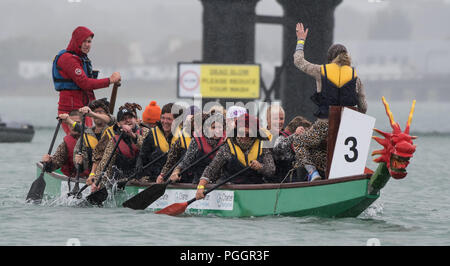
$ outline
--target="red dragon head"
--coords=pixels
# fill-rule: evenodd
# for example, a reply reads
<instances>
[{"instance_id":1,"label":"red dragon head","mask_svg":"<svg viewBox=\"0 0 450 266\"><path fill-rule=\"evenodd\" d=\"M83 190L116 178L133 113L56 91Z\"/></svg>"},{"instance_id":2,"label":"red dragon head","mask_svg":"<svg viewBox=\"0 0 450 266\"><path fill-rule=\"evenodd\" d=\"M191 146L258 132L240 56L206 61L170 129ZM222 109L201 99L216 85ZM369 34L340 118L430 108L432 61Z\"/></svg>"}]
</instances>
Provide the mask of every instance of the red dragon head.
<instances>
[{"instance_id":1,"label":"red dragon head","mask_svg":"<svg viewBox=\"0 0 450 266\"><path fill-rule=\"evenodd\" d=\"M372 153L372 156L377 155L382 155L374 160L376 163L385 162L391 176L396 179L402 179L407 175L406 168L409 163L409 161L416 149L416 145L414 145L412 140L417 138L417 137L409 135L410 126L415 106L415 99L413 102L410 112L406 127L403 133L399 124L394 121L393 115L384 97L381 97L392 128L393 129L392 133L386 133L377 129L373 129L385 138L376 137L372 137L385 148L381 150L377 150Z\"/></svg>"}]
</instances>

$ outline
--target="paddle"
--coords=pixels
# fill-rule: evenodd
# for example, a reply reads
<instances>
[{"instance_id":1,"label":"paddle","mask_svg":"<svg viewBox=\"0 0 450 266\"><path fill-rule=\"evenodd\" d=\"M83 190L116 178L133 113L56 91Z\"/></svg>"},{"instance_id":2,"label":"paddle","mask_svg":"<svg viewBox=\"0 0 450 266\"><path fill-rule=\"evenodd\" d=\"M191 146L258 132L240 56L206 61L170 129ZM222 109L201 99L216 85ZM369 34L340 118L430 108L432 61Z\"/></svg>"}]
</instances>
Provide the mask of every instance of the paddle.
<instances>
[{"instance_id":1,"label":"paddle","mask_svg":"<svg viewBox=\"0 0 450 266\"><path fill-rule=\"evenodd\" d=\"M69 191L68 196L75 195L78 193L79 189L79 185L80 169L81 165L77 163L76 168L76 182L72 191L70 191L70 182L71 178L69 176L68 179L68 185ZM81 133L81 139L79 148L78 153L80 156L82 153L84 143L85 123L85 115L82 116Z\"/></svg>"},{"instance_id":2,"label":"paddle","mask_svg":"<svg viewBox=\"0 0 450 266\"><path fill-rule=\"evenodd\" d=\"M123 189L128 181L129 181L134 178L137 174L136 171L135 173L129 176L126 180L118 182L117 185L117 186L119 189ZM167 153L164 153L162 154L150 162L146 164L143 168L144 169L148 168L150 166L164 157L167 156Z\"/></svg>"},{"instance_id":3,"label":"paddle","mask_svg":"<svg viewBox=\"0 0 450 266\"><path fill-rule=\"evenodd\" d=\"M151 195L155 193L160 190L161 185L163 186L166 184L153 184L153 185L129 199L122 204L123 207L127 207L136 210L142 210L144 209L151 204L151 202L155 201ZM181 157L178 162L171 167L164 177L164 179L168 177L175 168L182 160L185 156ZM159 194L158 199L160 196Z\"/></svg>"},{"instance_id":4,"label":"paddle","mask_svg":"<svg viewBox=\"0 0 450 266\"><path fill-rule=\"evenodd\" d=\"M33 182L31 187L28 193L26 198L26 202L32 201L39 204L42 199L43 195L46 185L45 181L43 177L45 172L46 164L44 162L42 171L39 177ZM60 118L59 120L55 130L48 152L49 156L51 153L62 121Z\"/></svg>"},{"instance_id":5,"label":"paddle","mask_svg":"<svg viewBox=\"0 0 450 266\"><path fill-rule=\"evenodd\" d=\"M110 102L109 106L110 114L113 114L115 103L117 95L118 87L121 86L121 83L119 82L115 83L114 82L113 88L111 94Z\"/></svg>"},{"instance_id":6,"label":"paddle","mask_svg":"<svg viewBox=\"0 0 450 266\"><path fill-rule=\"evenodd\" d=\"M96 182L97 187L100 183L106 171L106 170L110 163L118 147L120 142L123 137L124 133L123 130L120 134L111 154L108 159L103 169L99 178ZM105 200L107 196L106 188L101 189L89 195L85 198L89 201L89 199L94 199L101 195L102 195L103 198L106 192L106 195ZM77 198L81 198L81 193L90 185L85 184L78 192L76 195ZM102 190L104 189L104 191L100 192L98 192Z\"/></svg>"},{"instance_id":7,"label":"paddle","mask_svg":"<svg viewBox=\"0 0 450 266\"><path fill-rule=\"evenodd\" d=\"M156 212L158 214L165 214L175 216L184 213L188 205L189 205L197 200L195 197L194 198L186 202L180 203L175 203L168 206ZM251 167L247 166L218 184L213 187L204 193L205 196L209 193L228 182L240 174L244 172L250 168Z\"/></svg>"},{"instance_id":8,"label":"paddle","mask_svg":"<svg viewBox=\"0 0 450 266\"><path fill-rule=\"evenodd\" d=\"M127 207L136 210L141 210L145 209L164 194L167 187L172 182L169 178L165 183L161 184L155 184L146 189L128 200L122 204L123 207ZM196 161L186 168L182 170L179 174L180 175L184 173L191 168L199 163L204 159L219 149L223 145L227 142L225 142L215 147L210 153L206 154L201 157ZM173 168L164 176L164 180L170 173L174 168Z\"/></svg>"}]
</instances>

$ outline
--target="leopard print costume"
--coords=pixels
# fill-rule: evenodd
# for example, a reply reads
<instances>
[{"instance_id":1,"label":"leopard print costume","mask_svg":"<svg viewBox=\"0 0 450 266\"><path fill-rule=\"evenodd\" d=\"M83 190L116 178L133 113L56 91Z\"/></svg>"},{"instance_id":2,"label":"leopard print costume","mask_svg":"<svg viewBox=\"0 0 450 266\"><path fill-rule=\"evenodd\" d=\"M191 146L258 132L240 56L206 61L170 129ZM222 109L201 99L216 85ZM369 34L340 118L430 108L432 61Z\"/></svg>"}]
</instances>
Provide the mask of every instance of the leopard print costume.
<instances>
[{"instance_id":1,"label":"leopard print costume","mask_svg":"<svg viewBox=\"0 0 450 266\"><path fill-rule=\"evenodd\" d=\"M328 134L328 121L320 119L318 119L305 133L300 135L294 134L293 144L295 152L296 162L296 167L303 167L306 165L313 165L320 171L326 172L327 158L327 144L326 142Z\"/></svg>"}]
</instances>

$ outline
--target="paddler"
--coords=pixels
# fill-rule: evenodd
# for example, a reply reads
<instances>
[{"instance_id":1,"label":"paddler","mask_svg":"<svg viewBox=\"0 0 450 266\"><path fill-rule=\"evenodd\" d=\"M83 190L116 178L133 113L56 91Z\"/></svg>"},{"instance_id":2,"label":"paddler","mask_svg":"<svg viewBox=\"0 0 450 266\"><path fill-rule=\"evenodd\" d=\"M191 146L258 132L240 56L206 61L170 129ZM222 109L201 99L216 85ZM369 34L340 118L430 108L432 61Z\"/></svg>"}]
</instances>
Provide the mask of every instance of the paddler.
<instances>
[{"instance_id":1,"label":"paddler","mask_svg":"<svg viewBox=\"0 0 450 266\"><path fill-rule=\"evenodd\" d=\"M226 111L226 132L233 132L233 130L234 130L237 118L244 114L248 113L246 108L240 106L234 105L235 106L230 106ZM231 134L226 134L229 135Z\"/></svg>"},{"instance_id":2,"label":"paddler","mask_svg":"<svg viewBox=\"0 0 450 266\"><path fill-rule=\"evenodd\" d=\"M127 103L120 107L117 116L117 123L108 134L113 134L106 147L102 158L98 165L94 176L90 176L86 183L92 185L93 192L99 188L95 186L95 181L99 178L107 162L112 154L111 161L105 172L106 178L102 178L102 182L100 186L108 185L108 178L112 178L113 174L112 170L114 166L121 172L121 176L118 178L126 178L134 173L136 162L139 151L144 139L149 133L149 129L139 127L137 121L137 109L141 111L141 106L135 103ZM124 135L118 146L116 152L112 155L114 147L121 131L123 131Z\"/></svg>"},{"instance_id":3,"label":"paddler","mask_svg":"<svg viewBox=\"0 0 450 266\"><path fill-rule=\"evenodd\" d=\"M87 106L89 102L95 100L94 90L107 87L111 84L119 82L121 77L119 72L114 72L109 78L97 79L98 71L94 71L90 60L87 55L90 51L94 33L86 27L80 26L73 31L71 40L66 49L60 51L55 57L53 61L52 73L55 90L59 92L58 114L68 113L72 110ZM71 131L66 124L61 124L64 130L68 135ZM88 117L87 125L92 127L92 121Z\"/></svg>"},{"instance_id":4,"label":"paddler","mask_svg":"<svg viewBox=\"0 0 450 266\"><path fill-rule=\"evenodd\" d=\"M197 188L196 199L204 198L204 186L209 183L213 183L220 178L220 172L223 168L225 177L230 176L243 168L248 166L251 168L231 181L231 183L240 184L257 184L264 183L264 177L269 177L275 173L275 165L270 150L262 148L262 141L268 139L264 132L259 130L259 122L257 118L248 114L244 114L239 117L236 122L234 137L227 137L227 143L220 148L211 163L206 167L198 184Z\"/></svg>"},{"instance_id":5,"label":"paddler","mask_svg":"<svg viewBox=\"0 0 450 266\"><path fill-rule=\"evenodd\" d=\"M193 135L194 135L193 139L182 160L179 165L175 168L170 177L170 179L174 182L182 181L182 177L180 176L180 172L188 167L193 163L203 156L209 154L212 150L226 141L225 132L225 121L224 116L218 112L213 115L206 113L200 114L196 114L200 119L194 119L195 129ZM204 170L212 160L217 152L217 151L203 159L189 170L192 174L192 178L191 183L198 183ZM200 124L195 123L195 122L199 120Z\"/></svg>"},{"instance_id":6,"label":"paddler","mask_svg":"<svg viewBox=\"0 0 450 266\"><path fill-rule=\"evenodd\" d=\"M161 171L166 161L167 156L162 157L151 166L144 168L146 164L169 152L169 150L176 140L174 137L174 133L176 133L176 129L172 130L172 125L175 119L182 114L183 108L173 103L168 103L162 107L160 121L157 122L155 127L151 128L149 133L144 140L137 159L136 166L136 173L138 177L143 177L145 181L150 181L154 182Z\"/></svg>"},{"instance_id":7,"label":"paddler","mask_svg":"<svg viewBox=\"0 0 450 266\"><path fill-rule=\"evenodd\" d=\"M321 180L326 170L327 152L328 120L328 116L329 106L356 106L359 112L366 113L367 109L367 103L365 97L364 88L355 70L351 65L351 58L345 46L338 44L333 44L329 49L327 55L327 64L321 65L316 65L305 60L303 50L308 32L308 29L304 30L303 23L297 23L296 28L297 42L296 51L294 55L294 64L302 71L315 78L317 86L316 92L311 99L318 105L318 110L313 114L318 118L311 128L301 135L296 135L293 142L296 153L296 160L297 166L304 167L308 173L308 181Z\"/></svg>"},{"instance_id":8,"label":"paddler","mask_svg":"<svg viewBox=\"0 0 450 266\"><path fill-rule=\"evenodd\" d=\"M295 163L295 151L292 143L296 135L302 135L305 131L311 127L312 123L305 118L301 116L296 116L287 125L284 130L280 131L280 134L274 143L274 147L272 153L276 166L276 172L273 179L270 181L276 183L285 182L283 183L291 182L304 181L305 174L304 172L304 168L297 168L297 170L292 172L286 179L286 176L293 167L293 163Z\"/></svg>"},{"instance_id":9,"label":"paddler","mask_svg":"<svg viewBox=\"0 0 450 266\"><path fill-rule=\"evenodd\" d=\"M116 122L116 118L109 114L109 103L105 98L100 99L92 101L88 106L82 107L79 111L87 117L91 117L94 122L94 126L91 128L85 128L84 138L79 138L75 147L74 162L75 164L79 164L83 166L83 169L90 169L90 173L95 173L98 161L94 162L93 157L93 153L95 149L105 132L108 128L113 126ZM81 142L83 140L83 150L78 155ZM82 127L78 124L75 124L77 128Z\"/></svg>"},{"instance_id":10,"label":"paddler","mask_svg":"<svg viewBox=\"0 0 450 266\"><path fill-rule=\"evenodd\" d=\"M266 135L269 137L269 141L265 141L263 144L263 148L267 148L272 149L277 138L281 135L284 128L285 118L285 112L283 108L278 104L272 104L267 107L266 113L266 118L267 128L261 130L264 130Z\"/></svg>"},{"instance_id":11,"label":"paddler","mask_svg":"<svg viewBox=\"0 0 450 266\"><path fill-rule=\"evenodd\" d=\"M64 137L63 141L57 148L55 153L51 157L49 154L45 154L42 158L42 162L46 164L47 168L46 171L51 172L61 167L61 171L64 175L72 178L76 176L76 169L74 165L73 158L76 143L80 135L73 127L68 127L70 131L69 134ZM79 123L81 123L81 115L78 110L73 110L68 114L62 114L58 117L64 121L68 118L72 121ZM88 175L89 171L86 171L82 173L81 172L80 177L84 177Z\"/></svg>"},{"instance_id":12,"label":"paddler","mask_svg":"<svg viewBox=\"0 0 450 266\"><path fill-rule=\"evenodd\" d=\"M189 147L191 143L193 134L195 128L194 121L194 116L199 115L201 121L201 111L197 106L193 105L183 111L183 123L177 126L176 127L174 135L174 144L171 146L167 155L167 159L161 171L156 180L157 183L164 183L164 177L167 173L181 158L185 154ZM185 183L191 183L194 177L192 171L188 171L182 175L180 182Z\"/></svg>"}]
</instances>

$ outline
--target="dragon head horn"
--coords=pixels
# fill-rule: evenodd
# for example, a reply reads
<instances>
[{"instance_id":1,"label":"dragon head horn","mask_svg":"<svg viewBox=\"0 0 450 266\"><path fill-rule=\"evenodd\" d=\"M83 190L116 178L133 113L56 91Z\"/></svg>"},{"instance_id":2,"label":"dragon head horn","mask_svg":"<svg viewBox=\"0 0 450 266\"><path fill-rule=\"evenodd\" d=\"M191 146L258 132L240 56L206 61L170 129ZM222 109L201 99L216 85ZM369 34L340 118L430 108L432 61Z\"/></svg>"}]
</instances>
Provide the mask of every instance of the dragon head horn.
<instances>
[{"instance_id":1,"label":"dragon head horn","mask_svg":"<svg viewBox=\"0 0 450 266\"><path fill-rule=\"evenodd\" d=\"M386 100L384 96L382 96L382 100L385 107L386 113L388 115L390 122L392 129L393 127L394 132L400 130L400 127L397 122L395 122L393 115L390 109L389 104Z\"/></svg>"},{"instance_id":2,"label":"dragon head horn","mask_svg":"<svg viewBox=\"0 0 450 266\"><path fill-rule=\"evenodd\" d=\"M415 107L416 100L413 100L413 101L409 115L408 119L404 133L408 134L409 136L410 126L412 119Z\"/></svg>"}]
</instances>

